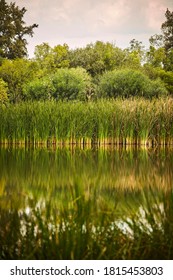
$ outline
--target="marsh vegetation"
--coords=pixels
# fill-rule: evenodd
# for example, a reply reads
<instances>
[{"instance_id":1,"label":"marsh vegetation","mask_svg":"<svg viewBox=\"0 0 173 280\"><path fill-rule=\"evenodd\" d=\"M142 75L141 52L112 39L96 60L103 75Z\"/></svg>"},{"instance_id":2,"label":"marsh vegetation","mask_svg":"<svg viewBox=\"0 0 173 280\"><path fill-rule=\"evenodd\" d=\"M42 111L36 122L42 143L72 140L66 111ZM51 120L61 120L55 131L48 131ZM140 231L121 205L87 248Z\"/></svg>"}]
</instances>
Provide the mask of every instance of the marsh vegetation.
<instances>
[{"instance_id":1,"label":"marsh vegetation","mask_svg":"<svg viewBox=\"0 0 173 280\"><path fill-rule=\"evenodd\" d=\"M173 133L173 98L163 98L150 100L146 100L142 98L134 99L99 100L94 102L55 102L55 101L22 103L14 105L0 106L0 140L1 144L5 143L32 144L37 144L41 143L45 145L54 144L77 144L81 146L90 145L106 145L108 144L117 145L121 144L126 145L147 145L151 146L164 145L172 145Z\"/></svg>"}]
</instances>

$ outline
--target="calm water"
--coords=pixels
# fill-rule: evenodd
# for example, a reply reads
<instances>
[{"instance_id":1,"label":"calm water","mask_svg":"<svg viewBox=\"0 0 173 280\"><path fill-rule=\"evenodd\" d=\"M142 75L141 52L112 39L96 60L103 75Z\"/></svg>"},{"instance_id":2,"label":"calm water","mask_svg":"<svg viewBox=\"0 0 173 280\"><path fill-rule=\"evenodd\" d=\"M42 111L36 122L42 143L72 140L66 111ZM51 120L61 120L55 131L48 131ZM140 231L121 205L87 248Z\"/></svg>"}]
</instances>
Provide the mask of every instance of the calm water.
<instances>
[{"instance_id":1,"label":"calm water","mask_svg":"<svg viewBox=\"0 0 173 280\"><path fill-rule=\"evenodd\" d=\"M117 211L127 213L125 209L127 205L137 209L139 208L143 198L142 191L151 188L156 198L163 192L169 191L172 187L173 177L173 150L153 150L131 149L127 150L123 149L91 150L70 149L66 148L53 150L44 149L0 148L0 210L10 211L10 209L14 209L22 211L28 211L29 207L44 205L45 201L49 201L53 207L64 207L74 199L74 187L76 184L80 185L86 197L94 196L96 205L101 208L108 207L111 211L116 205Z\"/></svg>"}]
</instances>

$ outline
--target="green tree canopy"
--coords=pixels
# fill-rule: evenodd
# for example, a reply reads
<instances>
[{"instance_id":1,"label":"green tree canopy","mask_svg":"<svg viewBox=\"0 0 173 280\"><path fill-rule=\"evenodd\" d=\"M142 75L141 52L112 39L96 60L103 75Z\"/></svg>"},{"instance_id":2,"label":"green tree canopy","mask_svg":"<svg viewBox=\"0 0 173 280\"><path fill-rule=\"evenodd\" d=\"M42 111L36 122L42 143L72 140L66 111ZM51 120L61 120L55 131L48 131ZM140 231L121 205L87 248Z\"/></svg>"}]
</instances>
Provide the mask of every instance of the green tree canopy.
<instances>
[{"instance_id":1,"label":"green tree canopy","mask_svg":"<svg viewBox=\"0 0 173 280\"><path fill-rule=\"evenodd\" d=\"M4 82L3 79L0 78L0 105L2 104L6 104L8 101L8 97L7 92L8 90L7 83Z\"/></svg>"},{"instance_id":2,"label":"green tree canopy","mask_svg":"<svg viewBox=\"0 0 173 280\"><path fill-rule=\"evenodd\" d=\"M5 0L0 0L0 57L2 57L10 59L21 58L27 55L27 51L26 44L27 46L27 41L25 37L26 35L33 36L33 29L37 27L39 25L35 24L28 26L27 27L23 18L27 10L23 7L21 10L18 6L16 6L15 2L8 5Z\"/></svg>"},{"instance_id":3,"label":"green tree canopy","mask_svg":"<svg viewBox=\"0 0 173 280\"><path fill-rule=\"evenodd\" d=\"M165 14L166 20L162 25L161 27L163 35L165 50L168 51L173 49L173 12L169 11L169 10L168 8Z\"/></svg>"},{"instance_id":4,"label":"green tree canopy","mask_svg":"<svg viewBox=\"0 0 173 280\"><path fill-rule=\"evenodd\" d=\"M87 44L87 46L83 48L78 48L74 50L70 50L69 53L70 67L74 68L77 67L81 67L87 70L87 72L91 74L93 77L101 74L105 72L106 71L112 70L118 67L122 66L123 60L124 62L125 53L119 48L108 42L106 43L97 40L95 44Z\"/></svg>"},{"instance_id":5,"label":"green tree canopy","mask_svg":"<svg viewBox=\"0 0 173 280\"><path fill-rule=\"evenodd\" d=\"M35 59L36 63L37 63L44 73L47 72L53 71L59 68L68 68L69 66L68 54L69 48L67 44L59 45L54 46L56 47L51 48L48 43L45 43L45 42L40 45L37 45L35 48L35 53L34 51Z\"/></svg>"},{"instance_id":6,"label":"green tree canopy","mask_svg":"<svg viewBox=\"0 0 173 280\"><path fill-rule=\"evenodd\" d=\"M10 102L15 103L17 103L24 99L23 93L23 89L24 85L32 80L37 76L37 65L33 62L25 59L19 58L21 59L16 59L12 60L4 59L2 64L0 67L0 78L4 80L7 83L8 87L8 94Z\"/></svg>"},{"instance_id":7,"label":"green tree canopy","mask_svg":"<svg viewBox=\"0 0 173 280\"><path fill-rule=\"evenodd\" d=\"M169 11L169 9L167 9L165 14L166 20L163 24L162 22L161 28L162 34L156 34L154 35L149 39L150 45L149 51L147 53L147 63L148 63L155 67L159 67L162 68L167 71L173 71L173 12Z\"/></svg>"}]
</instances>

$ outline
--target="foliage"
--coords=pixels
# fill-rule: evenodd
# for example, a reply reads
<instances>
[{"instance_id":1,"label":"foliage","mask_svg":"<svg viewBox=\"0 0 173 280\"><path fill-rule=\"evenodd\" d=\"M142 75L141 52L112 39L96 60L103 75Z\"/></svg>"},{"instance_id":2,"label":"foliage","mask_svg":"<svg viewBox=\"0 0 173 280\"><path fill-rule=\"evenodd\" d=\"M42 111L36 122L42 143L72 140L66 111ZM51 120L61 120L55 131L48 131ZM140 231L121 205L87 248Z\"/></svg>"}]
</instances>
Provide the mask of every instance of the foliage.
<instances>
[{"instance_id":1,"label":"foliage","mask_svg":"<svg viewBox=\"0 0 173 280\"><path fill-rule=\"evenodd\" d=\"M50 54L51 52L51 48L48 43L44 43L46 42L42 43L41 45L37 45L35 48L34 54L35 56L35 60L38 61L39 64L41 64L40 66L43 67L43 64L42 64L46 59Z\"/></svg>"},{"instance_id":2,"label":"foliage","mask_svg":"<svg viewBox=\"0 0 173 280\"><path fill-rule=\"evenodd\" d=\"M28 60L20 59L16 59L14 60L3 60L2 64L0 67L0 78L1 78L7 83L8 87L8 93L10 102L15 103L16 103L24 99L24 95L23 90L24 84L28 82L33 79L37 70L36 65L32 62Z\"/></svg>"},{"instance_id":3,"label":"foliage","mask_svg":"<svg viewBox=\"0 0 173 280\"><path fill-rule=\"evenodd\" d=\"M5 0L0 0L0 57L2 57L10 59L21 58L27 55L27 50L26 48L27 42L25 38L26 35L33 36L33 29L39 26L36 24L34 24L30 26L26 26L24 21L23 18L27 10L23 7L21 10L18 6L17 7L15 1L14 3L10 2L9 6Z\"/></svg>"},{"instance_id":4,"label":"foliage","mask_svg":"<svg viewBox=\"0 0 173 280\"><path fill-rule=\"evenodd\" d=\"M8 93L7 95L8 89L7 85L0 77L0 104L6 104L8 101Z\"/></svg>"},{"instance_id":5,"label":"foliage","mask_svg":"<svg viewBox=\"0 0 173 280\"><path fill-rule=\"evenodd\" d=\"M81 68L76 68L66 69L60 68L56 72L49 75L48 74L40 78L37 78L25 85L24 90L25 96L25 100L48 100L52 99L59 100L86 100L90 98L92 94L92 87L91 78L85 70Z\"/></svg>"},{"instance_id":6,"label":"foliage","mask_svg":"<svg viewBox=\"0 0 173 280\"><path fill-rule=\"evenodd\" d=\"M164 83L166 87L170 94L173 94L173 72L171 71L166 71L162 69L157 72L158 74L158 75Z\"/></svg>"},{"instance_id":7,"label":"foliage","mask_svg":"<svg viewBox=\"0 0 173 280\"><path fill-rule=\"evenodd\" d=\"M172 71L173 73L173 49L169 50L169 51L166 55L166 57L164 61L164 69L167 71Z\"/></svg>"},{"instance_id":8,"label":"foliage","mask_svg":"<svg viewBox=\"0 0 173 280\"><path fill-rule=\"evenodd\" d=\"M157 48L164 47L163 36L162 34L156 34L154 35L149 38L150 46Z\"/></svg>"},{"instance_id":9,"label":"foliage","mask_svg":"<svg viewBox=\"0 0 173 280\"><path fill-rule=\"evenodd\" d=\"M130 51L130 53L128 49L126 49L124 50L125 54L126 54L122 64L122 68L127 68L137 70L141 70L142 67L141 66L140 60L141 60L139 55L137 51Z\"/></svg>"},{"instance_id":10,"label":"foliage","mask_svg":"<svg viewBox=\"0 0 173 280\"><path fill-rule=\"evenodd\" d=\"M69 66L68 54L69 48L67 44L61 45L56 45L55 47L51 48L48 43L44 43L40 45L36 45L34 55L35 53L35 57L34 59L38 65L39 68L43 70L43 72L49 73L50 71L52 72L56 71L57 68L65 68Z\"/></svg>"},{"instance_id":11,"label":"foliage","mask_svg":"<svg viewBox=\"0 0 173 280\"><path fill-rule=\"evenodd\" d=\"M54 85L55 92L54 90L53 97L57 100L87 100L87 99L90 94L91 88L92 87L90 75L82 68L72 68L70 69L60 69L55 72L56 73L51 76L53 87Z\"/></svg>"},{"instance_id":12,"label":"foliage","mask_svg":"<svg viewBox=\"0 0 173 280\"><path fill-rule=\"evenodd\" d=\"M169 9L167 9L165 14L166 20L163 24L162 22L161 28L162 34L156 34L152 36L149 40L150 44L150 47L146 54L147 58L147 63L149 63L154 67L160 67L167 71L172 71L173 69L173 12L169 11Z\"/></svg>"},{"instance_id":13,"label":"foliage","mask_svg":"<svg viewBox=\"0 0 173 280\"><path fill-rule=\"evenodd\" d=\"M158 67L153 67L149 64L145 64L143 70L146 75L152 80L157 80L159 78L162 82L167 90L169 94L173 94L173 75L172 71L167 71L162 68Z\"/></svg>"},{"instance_id":14,"label":"foliage","mask_svg":"<svg viewBox=\"0 0 173 280\"><path fill-rule=\"evenodd\" d=\"M132 38L129 48L121 49L112 43L99 41L89 44L82 48L72 49L66 44L50 47L48 43L44 43L35 47L35 56L33 60L13 59L17 56L22 57L24 55L19 55L9 56L10 60L4 59L5 55L0 55L0 78L6 82L8 87L8 98L11 103L16 103L25 100L48 100L52 99L61 100L89 100L93 97L123 97L142 96L147 98L163 96L168 93L172 94L173 90L172 74L173 68L173 50L171 46L172 30L172 13L167 8L166 15L166 20L162 25L162 35L155 34L149 39L150 43L149 49L146 51L142 43ZM15 18L19 17L19 29L26 31L29 35L33 35L33 29L36 25L26 27L22 19L25 12L25 7L21 10L12 3L9 5L3 0L0 3L6 11L14 11ZM9 13L9 17L5 16L7 23L13 25L9 28L15 37L15 23L12 24L12 15ZM26 41L22 34L19 39ZM14 37L10 42L15 44ZM10 53L12 47L8 44ZM17 48L20 53L21 50L15 46L13 50ZM4 39L0 36L0 42Z\"/></svg>"},{"instance_id":15,"label":"foliage","mask_svg":"<svg viewBox=\"0 0 173 280\"><path fill-rule=\"evenodd\" d=\"M156 82L151 81L147 76L142 73L138 71L126 69L122 69L124 70L115 70L111 72L106 73L101 76L98 90L101 97L113 97L115 98L120 96L126 98L134 96L142 96L148 98L156 96L158 97L158 96L166 94L166 90L162 84L159 80Z\"/></svg>"},{"instance_id":16,"label":"foliage","mask_svg":"<svg viewBox=\"0 0 173 280\"><path fill-rule=\"evenodd\" d=\"M93 77L102 74L104 71L108 70L112 70L116 67L118 67L122 65L123 60L125 56L125 53L119 48L108 42L106 43L99 41L98 41L94 44L89 44L84 48L78 48L74 50L70 50L69 54L70 66L71 67L82 67L88 71Z\"/></svg>"},{"instance_id":17,"label":"foliage","mask_svg":"<svg viewBox=\"0 0 173 280\"><path fill-rule=\"evenodd\" d=\"M130 47L129 47L124 50L126 55L123 62L123 67L128 67L126 68L140 70L144 60L144 53L145 55L144 46L143 47L142 42L140 42L134 39L133 38L130 42Z\"/></svg>"},{"instance_id":18,"label":"foliage","mask_svg":"<svg viewBox=\"0 0 173 280\"><path fill-rule=\"evenodd\" d=\"M55 90L54 85L53 87L52 80L47 76L45 76L45 77L33 79L32 81L24 85L23 90L23 99L26 100L33 100L31 101L38 100L43 100L41 101L50 100L51 99Z\"/></svg>"},{"instance_id":19,"label":"foliage","mask_svg":"<svg viewBox=\"0 0 173 280\"><path fill-rule=\"evenodd\" d=\"M163 34L164 46L167 53L168 51L173 49L173 12L169 11L169 9L167 9L165 14L166 20L161 26L161 30L162 30Z\"/></svg>"},{"instance_id":20,"label":"foliage","mask_svg":"<svg viewBox=\"0 0 173 280\"><path fill-rule=\"evenodd\" d=\"M163 47L155 48L154 46L150 45L149 49L146 54L146 57L147 63L153 66L153 68L158 67L163 67L163 66L165 62L166 57L165 50Z\"/></svg>"}]
</instances>

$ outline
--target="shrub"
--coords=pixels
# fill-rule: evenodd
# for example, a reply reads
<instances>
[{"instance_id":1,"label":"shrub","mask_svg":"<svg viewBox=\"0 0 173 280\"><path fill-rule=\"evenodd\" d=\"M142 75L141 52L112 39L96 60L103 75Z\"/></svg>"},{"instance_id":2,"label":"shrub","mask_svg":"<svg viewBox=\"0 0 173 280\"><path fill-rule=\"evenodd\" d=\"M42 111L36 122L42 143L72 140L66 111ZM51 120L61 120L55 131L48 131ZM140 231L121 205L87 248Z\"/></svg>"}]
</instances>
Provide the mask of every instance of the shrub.
<instances>
[{"instance_id":1,"label":"shrub","mask_svg":"<svg viewBox=\"0 0 173 280\"><path fill-rule=\"evenodd\" d=\"M126 69L122 69L124 70L116 70L109 72L105 73L100 79L98 88L99 92L98 91L98 96L104 97L115 98L120 96L121 97L126 97L124 98L135 96L143 96L148 98L151 97L156 96L163 95L167 93L167 91L164 86L161 82L160 80L155 81L151 81L148 77L139 71Z\"/></svg>"},{"instance_id":2,"label":"shrub","mask_svg":"<svg viewBox=\"0 0 173 280\"><path fill-rule=\"evenodd\" d=\"M37 78L32 81L24 86L24 90L25 100L40 100L44 101L46 100L50 100L53 93L55 89L54 88L51 79L48 77L42 77L41 79Z\"/></svg>"},{"instance_id":3,"label":"shrub","mask_svg":"<svg viewBox=\"0 0 173 280\"><path fill-rule=\"evenodd\" d=\"M153 97L151 96L155 97L158 97L162 95L166 95L168 92L165 85L164 84L159 77L158 79L157 79L153 81L151 81L150 92L150 96Z\"/></svg>"},{"instance_id":4,"label":"shrub","mask_svg":"<svg viewBox=\"0 0 173 280\"><path fill-rule=\"evenodd\" d=\"M55 74L51 75L53 85L55 89L53 96L56 100L76 100L74 99L81 100L86 100L88 95L91 90L92 86L91 79L90 75L87 73L85 69L81 68L73 68L69 69L58 69Z\"/></svg>"},{"instance_id":5,"label":"shrub","mask_svg":"<svg viewBox=\"0 0 173 280\"><path fill-rule=\"evenodd\" d=\"M163 82L164 82L165 86L169 93L173 94L173 72L170 71L166 71L162 69L163 70L159 70L158 72L158 75Z\"/></svg>"},{"instance_id":6,"label":"shrub","mask_svg":"<svg viewBox=\"0 0 173 280\"><path fill-rule=\"evenodd\" d=\"M52 99L59 100L85 100L91 96L93 86L92 88L91 78L89 74L82 68L76 68L66 69L60 68L56 72L49 75L44 76L40 78L37 78L25 85L24 90L25 96L25 100L48 100Z\"/></svg>"}]
</instances>

